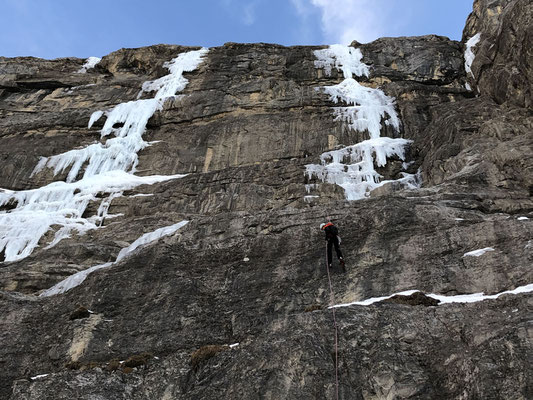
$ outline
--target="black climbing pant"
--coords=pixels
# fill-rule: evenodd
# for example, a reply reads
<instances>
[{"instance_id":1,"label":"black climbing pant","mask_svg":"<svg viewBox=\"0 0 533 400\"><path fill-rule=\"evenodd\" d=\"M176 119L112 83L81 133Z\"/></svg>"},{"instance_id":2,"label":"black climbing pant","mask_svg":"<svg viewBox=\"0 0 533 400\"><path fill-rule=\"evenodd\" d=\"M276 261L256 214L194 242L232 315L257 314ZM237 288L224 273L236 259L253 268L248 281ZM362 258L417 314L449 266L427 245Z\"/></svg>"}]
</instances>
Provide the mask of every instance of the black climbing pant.
<instances>
[{"instance_id":1,"label":"black climbing pant","mask_svg":"<svg viewBox=\"0 0 533 400\"><path fill-rule=\"evenodd\" d=\"M329 266L332 262L332 245L333 247L334 245L337 256L339 259L343 257L342 253L339 246L339 241L337 236L334 237L327 240L327 261Z\"/></svg>"}]
</instances>

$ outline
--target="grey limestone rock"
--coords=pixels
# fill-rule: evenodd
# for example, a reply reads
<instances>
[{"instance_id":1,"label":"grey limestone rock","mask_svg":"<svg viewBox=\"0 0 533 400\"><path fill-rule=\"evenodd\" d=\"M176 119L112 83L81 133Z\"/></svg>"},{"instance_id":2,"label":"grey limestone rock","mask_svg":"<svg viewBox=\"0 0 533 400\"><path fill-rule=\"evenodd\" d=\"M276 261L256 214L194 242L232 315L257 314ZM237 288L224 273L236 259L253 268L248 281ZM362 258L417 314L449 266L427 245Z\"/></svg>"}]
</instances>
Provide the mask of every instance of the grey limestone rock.
<instances>
[{"instance_id":1,"label":"grey limestone rock","mask_svg":"<svg viewBox=\"0 0 533 400\"><path fill-rule=\"evenodd\" d=\"M339 83L343 77L334 70L330 77L315 67L313 51L325 46L288 46L230 43L211 49L198 69L184 74L190 84L150 118L144 138L153 144L139 152L138 175L189 173L183 178L130 189L112 201L109 212L120 216L104 220L101 228L68 238L46 250L51 231L30 256L15 262L0 262L0 398L15 400L73 399L318 399L335 397L335 344L323 235L318 226L329 218L339 227L347 270L343 275L336 263L330 271L336 304L346 304L414 289L447 296L477 293L496 294L533 283L533 115L531 110L532 4L526 0L476 0L461 42L433 35L411 38L384 38L359 46L371 75L358 79L363 86L378 87L394 98L402 124L399 133L387 127L386 135L410 139L408 172L421 171L422 188L408 190L393 183L378 188L365 199L347 202L342 188L305 175L305 165L318 162L320 154L367 139L366 132L353 132L334 118L328 95L315 88ZM533 399L532 293L519 293L473 303L427 304L424 297L337 308L339 399ZM198 49L172 45L159 45L113 52L85 74L77 73L84 59L0 58L0 187L10 190L32 189L66 177L65 172L54 177L51 170L31 175L39 159L99 141L103 118L87 129L91 113L136 99L143 82L166 75L164 63L186 51ZM42 291L78 271L115 260L120 251L144 234L185 219L191 222L175 233L139 249L110 267L90 274L82 284L59 296L37 297ZM474 78L464 72L465 41L481 32L472 67ZM379 172L390 181L399 177L403 161L393 158ZM87 216L96 213L98 201L88 205ZM492 248L479 256L468 255L472 250ZM313 197L307 197L306 185L314 185ZM9 213L15 205L7 203L0 211Z\"/></svg>"}]
</instances>

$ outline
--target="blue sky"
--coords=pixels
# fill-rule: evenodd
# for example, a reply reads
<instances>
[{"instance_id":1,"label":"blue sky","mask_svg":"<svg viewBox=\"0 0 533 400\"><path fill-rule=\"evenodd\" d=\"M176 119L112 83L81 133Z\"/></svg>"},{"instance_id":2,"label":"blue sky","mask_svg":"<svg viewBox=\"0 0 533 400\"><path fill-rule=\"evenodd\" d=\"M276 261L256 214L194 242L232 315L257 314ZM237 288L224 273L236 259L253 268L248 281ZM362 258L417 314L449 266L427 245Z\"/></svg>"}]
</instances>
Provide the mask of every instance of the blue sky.
<instances>
[{"instance_id":1,"label":"blue sky","mask_svg":"<svg viewBox=\"0 0 533 400\"><path fill-rule=\"evenodd\" d=\"M227 42L263 42L296 45L348 43L355 39L364 43L385 36L413 36L433 33L460 40L465 21L472 8L472 0L227 0L0 0L0 56L34 56L46 58L102 56L123 47L137 47L160 43L202 46L217 46Z\"/></svg>"}]
</instances>

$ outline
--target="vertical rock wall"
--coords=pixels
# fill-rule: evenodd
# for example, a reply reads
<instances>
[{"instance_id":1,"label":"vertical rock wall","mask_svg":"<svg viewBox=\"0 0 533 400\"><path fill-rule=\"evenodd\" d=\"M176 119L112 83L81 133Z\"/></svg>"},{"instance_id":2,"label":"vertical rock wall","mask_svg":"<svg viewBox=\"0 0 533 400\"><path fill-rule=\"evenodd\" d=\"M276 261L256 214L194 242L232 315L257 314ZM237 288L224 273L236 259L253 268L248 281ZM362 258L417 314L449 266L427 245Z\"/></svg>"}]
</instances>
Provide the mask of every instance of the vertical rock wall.
<instances>
[{"instance_id":1,"label":"vertical rock wall","mask_svg":"<svg viewBox=\"0 0 533 400\"><path fill-rule=\"evenodd\" d=\"M305 176L306 165L319 163L321 155L369 139L368 132L355 131L336 119L330 96L319 88L340 84L345 76L334 68L329 76L315 66L315 52L326 46L287 47L265 44L229 44L211 49L197 69L183 73L189 84L149 119L142 139L152 144L138 152L137 176L189 174L183 177L130 188L108 202L110 218L103 218L98 228L65 239L46 250L57 227L53 226L28 258L0 264L0 397L8 399L251 399L335 398L334 342L321 222L331 218L339 228L348 269L344 275L335 261L331 274L337 308L339 399L527 399L533 397L530 368L533 244L533 147L531 103L531 3L525 0L476 0L461 43L433 35L410 38L384 38L358 47L370 74L356 78L361 86L378 88L395 101L401 129L382 126L382 136L410 140L403 160L393 156L375 170L388 182L357 201L347 201L342 187ZM112 52L85 73L77 73L87 60L73 59L0 58L0 185L3 194L38 188L67 177L66 171L55 176L50 169L31 175L39 159L100 142L104 116L87 128L91 114L136 99L143 84L168 75L165 63L195 48L162 45ZM66 293L47 297L37 295L73 274L108 262ZM422 187L408 190L392 183L403 173L421 171ZM382 302L361 301L415 289L450 303L438 304L419 293ZM471 75L465 73L466 42L479 32L480 38L472 50ZM90 201L82 218L97 214L104 192ZM185 219L190 222L164 235L157 229L174 226ZM5 202L0 210L5 217L18 205Z\"/></svg>"}]
</instances>

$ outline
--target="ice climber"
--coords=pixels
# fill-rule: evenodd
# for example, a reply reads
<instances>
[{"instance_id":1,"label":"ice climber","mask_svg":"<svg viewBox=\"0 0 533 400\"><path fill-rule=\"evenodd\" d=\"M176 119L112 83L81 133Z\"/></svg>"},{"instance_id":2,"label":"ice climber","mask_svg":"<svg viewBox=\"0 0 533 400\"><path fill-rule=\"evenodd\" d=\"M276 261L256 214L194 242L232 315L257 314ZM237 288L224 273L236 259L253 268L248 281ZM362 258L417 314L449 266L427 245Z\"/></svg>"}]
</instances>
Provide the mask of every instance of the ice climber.
<instances>
[{"instance_id":1,"label":"ice climber","mask_svg":"<svg viewBox=\"0 0 533 400\"><path fill-rule=\"evenodd\" d=\"M340 247L340 239L338 235L338 230L336 226L331 222L327 222L320 225L321 230L324 230L326 238L327 244L327 264L330 269L332 266L332 246L334 245L336 253L343 271L346 272L345 265L342 253Z\"/></svg>"}]
</instances>

